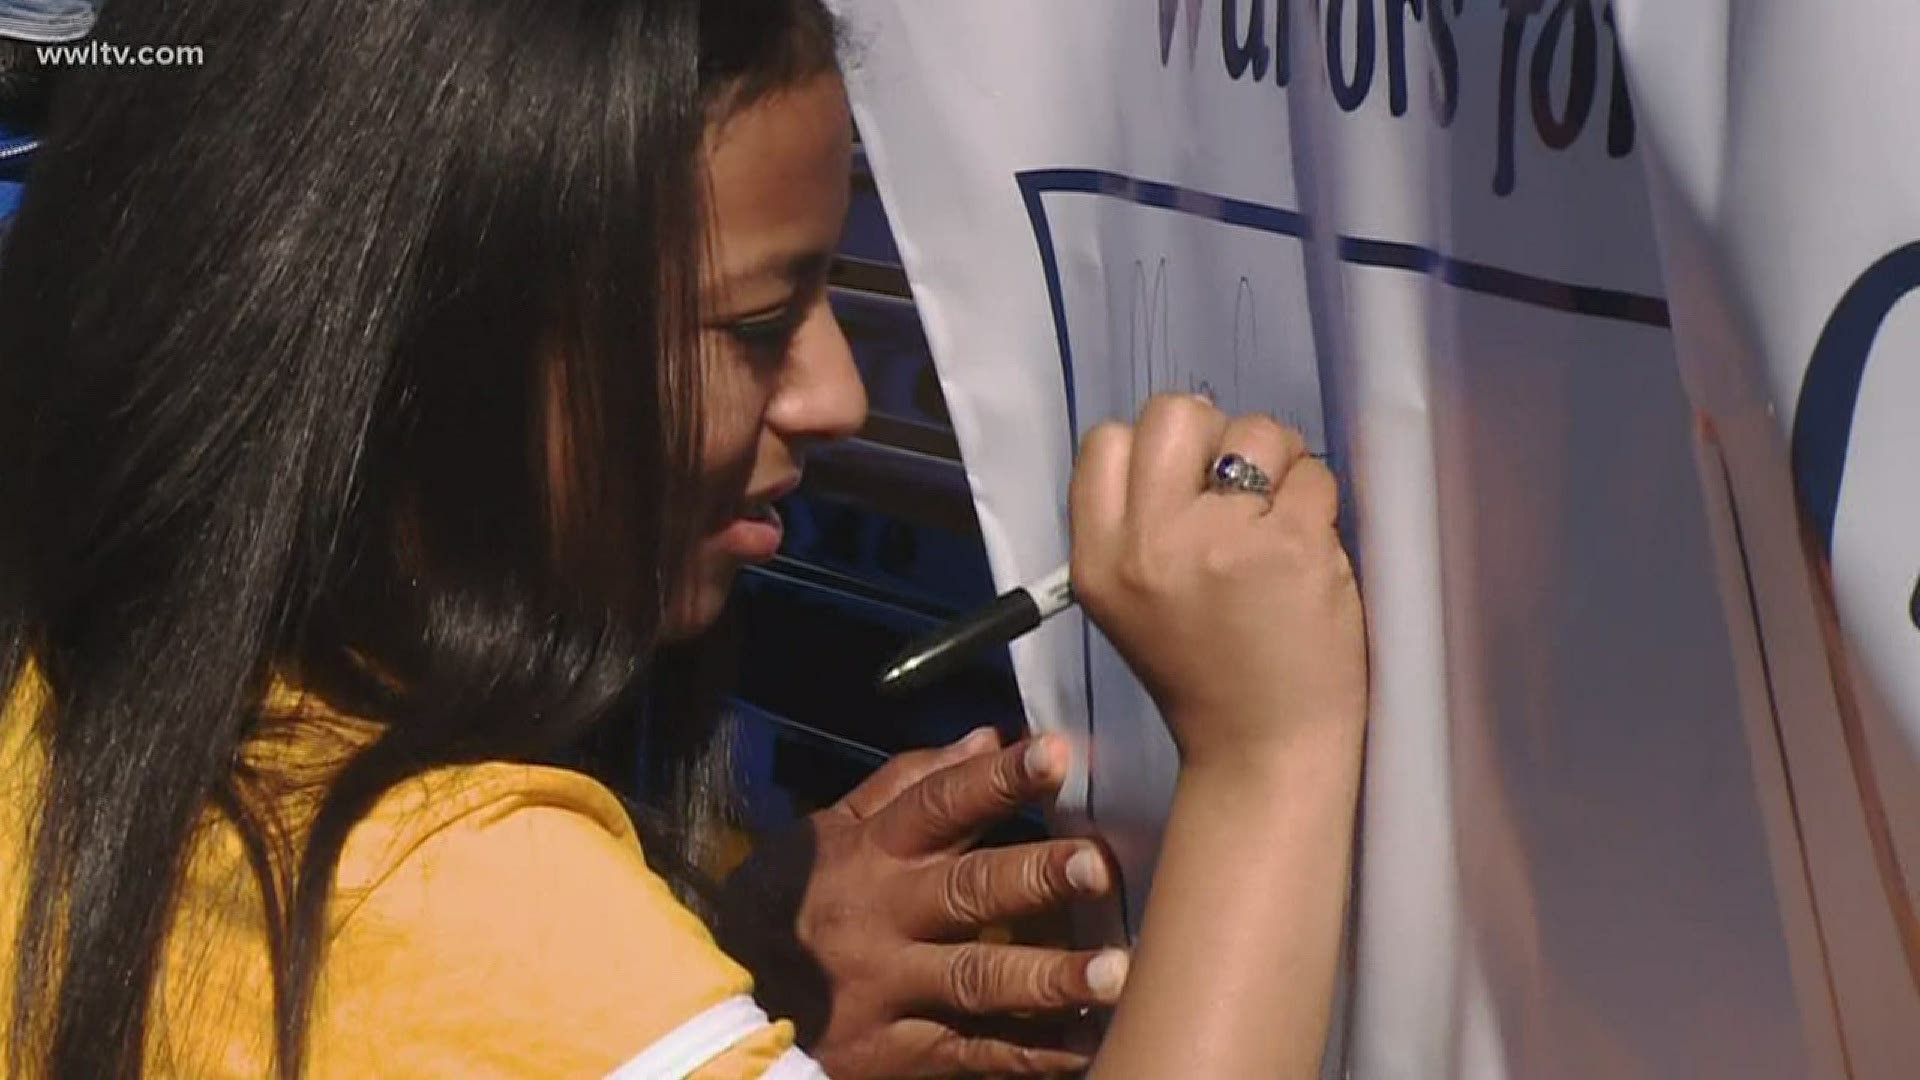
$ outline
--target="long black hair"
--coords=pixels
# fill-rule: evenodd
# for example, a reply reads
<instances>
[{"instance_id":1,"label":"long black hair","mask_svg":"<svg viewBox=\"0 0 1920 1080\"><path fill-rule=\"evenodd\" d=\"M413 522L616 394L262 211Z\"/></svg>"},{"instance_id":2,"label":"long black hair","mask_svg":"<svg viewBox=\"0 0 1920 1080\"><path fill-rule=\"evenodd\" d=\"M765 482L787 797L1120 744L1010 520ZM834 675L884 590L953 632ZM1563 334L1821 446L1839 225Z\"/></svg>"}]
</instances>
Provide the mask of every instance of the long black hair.
<instances>
[{"instance_id":1,"label":"long black hair","mask_svg":"<svg viewBox=\"0 0 1920 1080\"><path fill-rule=\"evenodd\" d=\"M696 323L704 215L699 145L715 109L736 108L834 65L833 22L815 0L149 0L108 5L95 34L107 42L202 44L203 66L75 70L62 84L22 210L0 253L0 697L34 663L52 691L34 732L48 762L38 799L7 1049L15 1068L61 1076L139 1076L159 958L198 825L222 813L241 831L267 906L279 1074L301 1073L327 893L347 831L397 782L434 766L483 760L558 760L607 716L628 714L667 677L657 660L669 595L699 523L687 517L701 439ZM276 677L305 688L342 712L379 721L381 735L330 775L316 815L292 824L277 811L280 780L246 763ZM685 821L712 765L710 721L656 708L638 741L673 820Z\"/></svg>"}]
</instances>

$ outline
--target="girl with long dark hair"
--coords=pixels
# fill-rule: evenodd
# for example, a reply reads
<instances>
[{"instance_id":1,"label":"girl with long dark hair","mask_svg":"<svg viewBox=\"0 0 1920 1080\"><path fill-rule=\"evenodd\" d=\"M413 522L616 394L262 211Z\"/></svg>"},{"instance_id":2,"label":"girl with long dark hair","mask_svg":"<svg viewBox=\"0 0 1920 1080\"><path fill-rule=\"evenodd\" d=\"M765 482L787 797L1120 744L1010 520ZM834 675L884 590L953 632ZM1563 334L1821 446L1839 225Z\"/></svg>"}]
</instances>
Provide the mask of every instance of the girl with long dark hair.
<instances>
[{"instance_id":1,"label":"girl with long dark hair","mask_svg":"<svg viewBox=\"0 0 1920 1080\"><path fill-rule=\"evenodd\" d=\"M725 796L708 632L740 565L772 556L782 537L771 503L797 484L806 446L859 428L865 399L825 299L824 273L845 212L849 130L832 19L815 0L127 0L106 9L102 38L204 46L204 66L70 72L0 267L0 893L8 1072L67 1077L162 1075L806 1075L812 1067L748 997L751 983L648 864L697 901L699 845ZM1160 700L1183 751L1183 773L1140 952L1097 1070L1143 1075L1309 1067L1324 1032L1340 919L1365 693L1357 598L1334 530L1332 481L1278 425L1167 397L1088 439L1074 486L1075 588ZM583 747L612 716L637 719L646 805L631 811L578 767ZM1044 739L980 759L1013 786L1064 774L1063 746ZM1206 462L1231 449L1274 476L1268 494L1208 489Z\"/></svg>"}]
</instances>

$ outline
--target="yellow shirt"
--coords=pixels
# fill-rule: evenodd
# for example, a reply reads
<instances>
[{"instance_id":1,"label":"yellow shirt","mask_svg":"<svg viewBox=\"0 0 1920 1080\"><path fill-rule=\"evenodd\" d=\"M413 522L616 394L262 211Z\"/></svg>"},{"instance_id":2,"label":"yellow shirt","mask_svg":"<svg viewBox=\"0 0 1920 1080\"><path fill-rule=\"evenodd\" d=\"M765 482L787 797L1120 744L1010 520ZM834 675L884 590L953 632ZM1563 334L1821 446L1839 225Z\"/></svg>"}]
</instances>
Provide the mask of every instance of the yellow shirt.
<instances>
[{"instance_id":1,"label":"yellow shirt","mask_svg":"<svg viewBox=\"0 0 1920 1080\"><path fill-rule=\"evenodd\" d=\"M553 768L490 764L437 770L397 787L354 829L344 849L326 922L330 943L311 1022L310 1077L697 1077L701 1080L821 1075L793 1046L790 1024L769 1022L750 1001L751 981L647 866L627 815L611 792L583 775ZM209 814L166 949L149 1040L149 1076L267 1077L271 1042L270 976L262 901L233 828ZM0 1019L7 1015L26 866L26 826L43 764L28 722L44 692L31 672L0 718L0 956Z\"/></svg>"}]
</instances>

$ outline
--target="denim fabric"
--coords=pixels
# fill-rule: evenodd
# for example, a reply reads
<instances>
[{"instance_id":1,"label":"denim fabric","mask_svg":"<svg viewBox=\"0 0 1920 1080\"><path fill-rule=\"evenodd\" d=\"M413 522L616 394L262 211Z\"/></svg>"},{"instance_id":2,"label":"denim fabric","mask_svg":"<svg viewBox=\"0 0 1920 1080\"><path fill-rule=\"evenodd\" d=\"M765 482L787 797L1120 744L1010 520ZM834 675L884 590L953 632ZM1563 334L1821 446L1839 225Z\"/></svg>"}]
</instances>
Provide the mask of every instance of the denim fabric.
<instances>
[{"instance_id":1,"label":"denim fabric","mask_svg":"<svg viewBox=\"0 0 1920 1080\"><path fill-rule=\"evenodd\" d=\"M96 0L0 0L0 36L38 43L58 43L76 40L87 35L94 24Z\"/></svg>"}]
</instances>

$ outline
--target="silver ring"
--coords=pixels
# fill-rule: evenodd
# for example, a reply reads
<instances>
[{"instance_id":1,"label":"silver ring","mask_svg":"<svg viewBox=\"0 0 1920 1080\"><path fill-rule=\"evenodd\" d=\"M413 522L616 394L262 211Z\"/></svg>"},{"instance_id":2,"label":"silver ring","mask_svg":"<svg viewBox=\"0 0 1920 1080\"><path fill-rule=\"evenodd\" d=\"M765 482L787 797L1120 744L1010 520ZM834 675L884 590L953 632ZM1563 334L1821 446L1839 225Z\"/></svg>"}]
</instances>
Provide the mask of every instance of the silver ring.
<instances>
[{"instance_id":1,"label":"silver ring","mask_svg":"<svg viewBox=\"0 0 1920 1080\"><path fill-rule=\"evenodd\" d=\"M1272 494L1272 478L1249 460L1236 453L1221 454L1207 470L1207 486L1211 491L1227 493L1249 493L1267 496Z\"/></svg>"}]
</instances>

